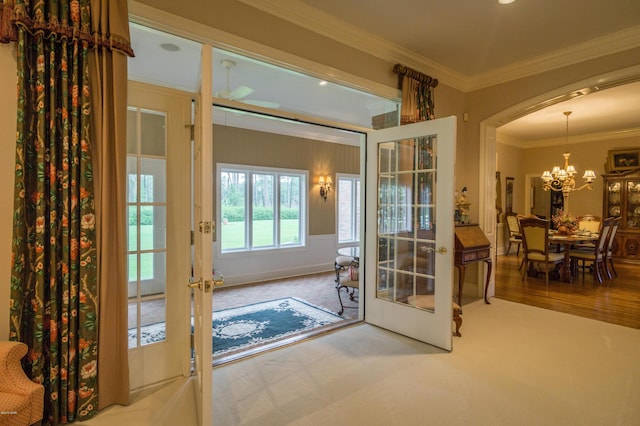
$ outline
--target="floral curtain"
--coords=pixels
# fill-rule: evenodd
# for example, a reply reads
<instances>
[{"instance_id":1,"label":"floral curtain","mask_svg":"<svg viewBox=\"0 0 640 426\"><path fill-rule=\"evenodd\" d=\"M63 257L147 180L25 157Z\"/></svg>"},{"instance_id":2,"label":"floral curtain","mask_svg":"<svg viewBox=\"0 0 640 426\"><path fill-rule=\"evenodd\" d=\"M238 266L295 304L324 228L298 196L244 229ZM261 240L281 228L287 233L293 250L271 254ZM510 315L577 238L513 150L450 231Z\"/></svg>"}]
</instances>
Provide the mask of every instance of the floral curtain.
<instances>
[{"instance_id":1,"label":"floral curtain","mask_svg":"<svg viewBox=\"0 0 640 426\"><path fill-rule=\"evenodd\" d=\"M402 93L401 124L408 124L427 120L431 120L435 118L434 91L438 84L438 80L399 64L394 65L394 71L398 76L398 85Z\"/></svg>"},{"instance_id":2,"label":"floral curtain","mask_svg":"<svg viewBox=\"0 0 640 426\"><path fill-rule=\"evenodd\" d=\"M98 302L96 220L92 150L92 119L89 71L89 52L104 42L91 31L91 0L4 0L0 16L0 42L16 42L18 87L17 94L17 127L10 313L10 339L28 343L29 351L22 364L27 374L45 387L45 408L43 424L56 424L89 418L98 411L97 373L98 359Z\"/></svg>"}]
</instances>

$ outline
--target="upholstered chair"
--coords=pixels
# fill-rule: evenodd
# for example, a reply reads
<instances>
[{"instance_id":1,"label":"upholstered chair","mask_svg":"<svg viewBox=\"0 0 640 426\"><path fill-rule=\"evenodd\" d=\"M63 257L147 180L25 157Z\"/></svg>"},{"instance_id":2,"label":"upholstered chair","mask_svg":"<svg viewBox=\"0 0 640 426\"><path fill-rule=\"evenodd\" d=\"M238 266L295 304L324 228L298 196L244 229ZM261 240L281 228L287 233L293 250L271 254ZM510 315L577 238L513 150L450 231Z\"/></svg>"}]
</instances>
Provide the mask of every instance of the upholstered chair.
<instances>
[{"instance_id":1,"label":"upholstered chair","mask_svg":"<svg viewBox=\"0 0 640 426\"><path fill-rule=\"evenodd\" d=\"M26 426L40 423L43 417L44 399L44 387L30 380L22 369L21 360L27 352L27 345L21 342L5 341L0 341L0 426Z\"/></svg>"}]
</instances>

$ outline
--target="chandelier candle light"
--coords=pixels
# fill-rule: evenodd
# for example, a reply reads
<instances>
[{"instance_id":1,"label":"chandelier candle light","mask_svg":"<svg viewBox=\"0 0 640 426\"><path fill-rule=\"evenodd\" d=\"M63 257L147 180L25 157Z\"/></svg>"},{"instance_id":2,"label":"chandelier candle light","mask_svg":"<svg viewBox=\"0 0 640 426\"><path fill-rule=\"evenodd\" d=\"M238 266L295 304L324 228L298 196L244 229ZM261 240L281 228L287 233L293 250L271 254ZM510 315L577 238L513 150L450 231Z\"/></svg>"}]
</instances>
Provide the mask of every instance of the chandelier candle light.
<instances>
[{"instance_id":1,"label":"chandelier candle light","mask_svg":"<svg viewBox=\"0 0 640 426\"><path fill-rule=\"evenodd\" d=\"M583 177L587 182L583 185L576 188L576 183L574 178L577 172L574 166L569 164L570 153L567 151L563 154L564 160L564 169L555 165L551 171L545 170L541 177L543 184L543 189L546 191L550 190L563 193L564 205L564 211L569 212L568 206L569 194L574 191L578 191L586 188L590 190L593 188L593 182L596 178L596 173L592 170L585 170ZM566 144L568 144L568 121L571 110L563 113L566 117Z\"/></svg>"}]
</instances>

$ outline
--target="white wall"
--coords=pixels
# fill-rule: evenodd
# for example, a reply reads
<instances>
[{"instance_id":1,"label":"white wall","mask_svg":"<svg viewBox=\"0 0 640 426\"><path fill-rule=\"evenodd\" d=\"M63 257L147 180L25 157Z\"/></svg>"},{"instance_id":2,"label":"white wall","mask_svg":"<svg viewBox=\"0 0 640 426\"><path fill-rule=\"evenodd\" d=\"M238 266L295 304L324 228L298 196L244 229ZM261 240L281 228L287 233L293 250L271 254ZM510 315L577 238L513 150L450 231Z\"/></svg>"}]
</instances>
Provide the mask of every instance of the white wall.
<instances>
[{"instance_id":1,"label":"white wall","mask_svg":"<svg viewBox=\"0 0 640 426\"><path fill-rule=\"evenodd\" d=\"M16 63L13 53L12 45L0 44L0 91L3 95L0 104L0 195L2 199L0 206L0 321L0 340L7 340L9 333L9 309L12 224L14 169L15 159L16 111Z\"/></svg>"},{"instance_id":2,"label":"white wall","mask_svg":"<svg viewBox=\"0 0 640 426\"><path fill-rule=\"evenodd\" d=\"M234 285L302 275L329 271L333 269L335 257L337 256L337 238L335 234L309 236L307 240L307 246L303 248L298 248L275 250L253 251L229 254L218 254L214 268L217 279L221 273L224 277L225 285Z\"/></svg>"}]
</instances>

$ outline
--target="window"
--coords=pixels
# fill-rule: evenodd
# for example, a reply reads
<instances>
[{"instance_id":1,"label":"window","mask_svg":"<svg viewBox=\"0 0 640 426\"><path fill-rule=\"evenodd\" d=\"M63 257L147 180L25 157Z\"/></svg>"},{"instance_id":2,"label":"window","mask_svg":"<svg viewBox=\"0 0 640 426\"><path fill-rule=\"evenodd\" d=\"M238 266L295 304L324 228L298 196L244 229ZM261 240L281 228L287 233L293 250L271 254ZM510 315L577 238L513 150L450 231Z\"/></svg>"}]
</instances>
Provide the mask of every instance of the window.
<instances>
[{"instance_id":1,"label":"window","mask_svg":"<svg viewBox=\"0 0 640 426\"><path fill-rule=\"evenodd\" d=\"M237 165L218 165L220 220L220 240L221 252L244 251L273 248L297 247L305 245L306 226L305 197L307 190L307 173L302 171L249 167Z\"/></svg>"},{"instance_id":2,"label":"window","mask_svg":"<svg viewBox=\"0 0 640 426\"><path fill-rule=\"evenodd\" d=\"M338 181L337 190L337 201L338 243L343 244L360 242L360 180L359 176L353 175L339 175L336 176Z\"/></svg>"}]
</instances>

